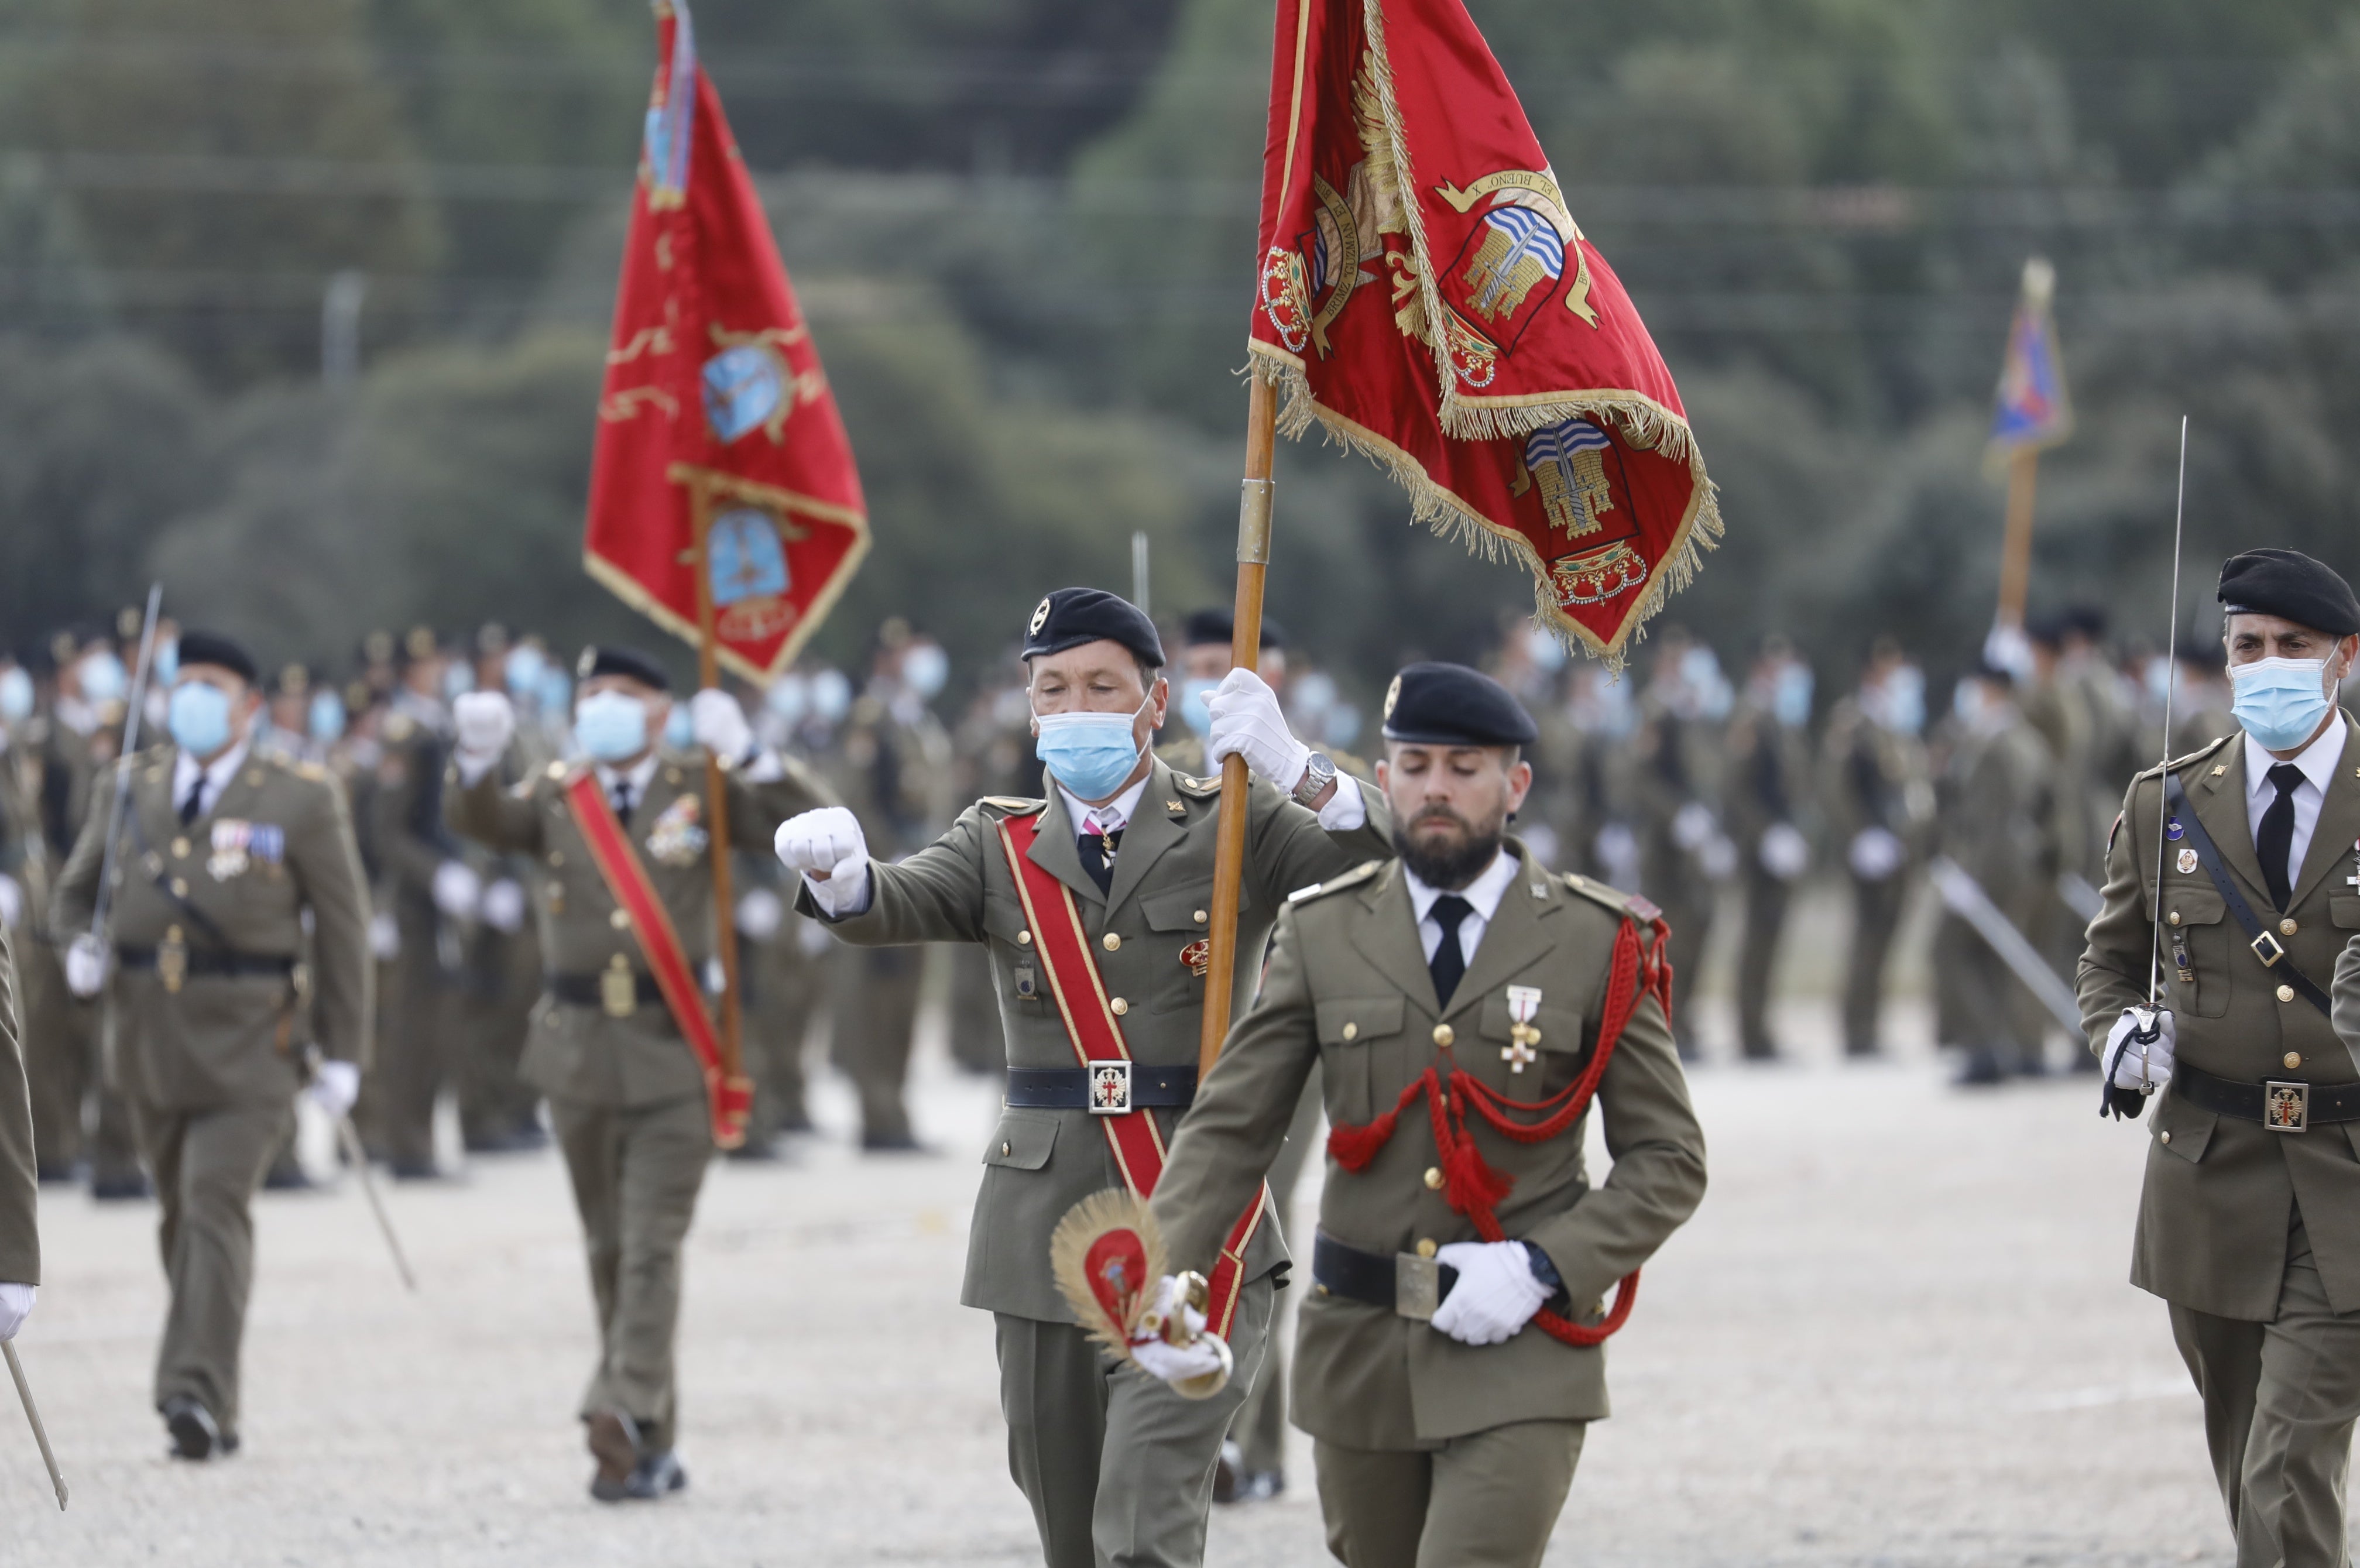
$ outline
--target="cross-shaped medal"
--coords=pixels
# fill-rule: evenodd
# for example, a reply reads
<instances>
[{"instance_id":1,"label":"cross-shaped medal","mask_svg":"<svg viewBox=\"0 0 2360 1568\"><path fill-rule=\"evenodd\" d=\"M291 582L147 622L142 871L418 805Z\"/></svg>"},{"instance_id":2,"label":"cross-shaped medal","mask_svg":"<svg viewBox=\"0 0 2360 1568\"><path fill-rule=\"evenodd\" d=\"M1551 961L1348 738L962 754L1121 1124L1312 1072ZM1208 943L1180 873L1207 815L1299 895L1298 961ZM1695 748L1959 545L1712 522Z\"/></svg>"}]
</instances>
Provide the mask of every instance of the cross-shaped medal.
<instances>
[{"instance_id":1,"label":"cross-shaped medal","mask_svg":"<svg viewBox=\"0 0 2360 1568\"><path fill-rule=\"evenodd\" d=\"M2355 840L2355 874L2352 877L2345 878L2346 885L2360 889L2360 840Z\"/></svg>"},{"instance_id":2,"label":"cross-shaped medal","mask_svg":"<svg viewBox=\"0 0 2360 1568\"><path fill-rule=\"evenodd\" d=\"M1521 1073L1525 1066L1537 1060L1537 1053L1533 1048L1540 1038L1538 1029L1529 1025L1519 1023L1511 1026L1512 1043L1501 1051L1502 1059L1510 1064L1512 1073Z\"/></svg>"}]
</instances>

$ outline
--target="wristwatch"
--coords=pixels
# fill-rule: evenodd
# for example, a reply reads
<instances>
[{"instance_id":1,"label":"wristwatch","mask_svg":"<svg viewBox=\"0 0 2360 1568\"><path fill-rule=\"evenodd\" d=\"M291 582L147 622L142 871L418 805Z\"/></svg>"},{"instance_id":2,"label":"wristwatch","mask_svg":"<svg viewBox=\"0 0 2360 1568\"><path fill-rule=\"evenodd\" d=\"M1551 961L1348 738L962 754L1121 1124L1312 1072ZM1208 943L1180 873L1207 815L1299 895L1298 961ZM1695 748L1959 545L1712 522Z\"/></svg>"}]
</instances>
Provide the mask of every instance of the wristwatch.
<instances>
[{"instance_id":1,"label":"wristwatch","mask_svg":"<svg viewBox=\"0 0 2360 1568\"><path fill-rule=\"evenodd\" d=\"M1305 772L1293 791L1293 799L1307 807L1312 807L1317 800L1336 779L1338 771L1332 760L1320 752L1315 750L1308 753Z\"/></svg>"}]
</instances>

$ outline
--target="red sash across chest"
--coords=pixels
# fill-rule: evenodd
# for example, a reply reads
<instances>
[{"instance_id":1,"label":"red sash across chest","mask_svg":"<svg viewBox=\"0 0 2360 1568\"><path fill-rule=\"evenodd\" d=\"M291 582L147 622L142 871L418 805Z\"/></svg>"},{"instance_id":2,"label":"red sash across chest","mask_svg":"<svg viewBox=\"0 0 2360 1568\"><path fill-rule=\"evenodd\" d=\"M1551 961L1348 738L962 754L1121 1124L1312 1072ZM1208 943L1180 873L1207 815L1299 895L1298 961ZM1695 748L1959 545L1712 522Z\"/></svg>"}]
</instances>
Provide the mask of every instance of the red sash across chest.
<instances>
[{"instance_id":1,"label":"red sash across chest","mask_svg":"<svg viewBox=\"0 0 2360 1568\"><path fill-rule=\"evenodd\" d=\"M1002 847L1050 992L1057 1006L1078 1066L1130 1062L1131 1053L1095 961L1090 942L1070 887L1028 856L1038 833L1039 815L1002 819L998 825ZM1120 1114L1097 1116L1128 1190L1142 1201L1150 1197L1163 1172L1165 1151L1163 1136L1151 1111L1137 1109ZM1243 1279L1244 1254L1265 1212L1266 1185L1230 1228L1209 1281L1208 1327L1226 1336Z\"/></svg>"}]
</instances>

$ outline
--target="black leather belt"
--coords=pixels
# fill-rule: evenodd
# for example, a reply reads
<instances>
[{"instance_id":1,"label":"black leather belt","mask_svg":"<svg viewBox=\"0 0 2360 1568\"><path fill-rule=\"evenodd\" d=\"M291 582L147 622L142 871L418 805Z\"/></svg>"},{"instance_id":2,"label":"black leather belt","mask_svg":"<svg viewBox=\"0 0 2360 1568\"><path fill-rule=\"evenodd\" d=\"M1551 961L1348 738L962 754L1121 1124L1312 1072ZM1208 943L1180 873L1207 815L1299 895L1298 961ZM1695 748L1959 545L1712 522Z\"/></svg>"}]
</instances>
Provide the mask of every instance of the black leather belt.
<instances>
[{"instance_id":1,"label":"black leather belt","mask_svg":"<svg viewBox=\"0 0 2360 1568\"><path fill-rule=\"evenodd\" d=\"M1098 1066L1114 1066L1110 1063L1087 1068L1009 1068L1003 1103L1009 1107L1085 1110L1092 1109L1093 1083ZM1185 1108L1194 1102L1198 1072L1195 1066L1153 1066L1133 1062L1129 1065L1129 1097L1127 1108Z\"/></svg>"},{"instance_id":2,"label":"black leather belt","mask_svg":"<svg viewBox=\"0 0 2360 1568\"><path fill-rule=\"evenodd\" d=\"M2267 1130L2292 1133L2304 1131L2313 1123L2360 1122L2360 1082L2316 1085L2295 1080L2247 1083L2227 1080L2180 1062L2174 1066L2171 1092L2198 1107L2223 1116L2263 1125Z\"/></svg>"},{"instance_id":3,"label":"black leather belt","mask_svg":"<svg viewBox=\"0 0 2360 1568\"><path fill-rule=\"evenodd\" d=\"M545 977L545 990L559 1002L600 1007L605 1005L605 977L599 974L579 975L557 974ZM635 976L635 1004L643 1007L660 1007L665 1001L661 988L651 975L640 974Z\"/></svg>"},{"instance_id":4,"label":"black leather belt","mask_svg":"<svg viewBox=\"0 0 2360 1568\"><path fill-rule=\"evenodd\" d=\"M1313 1269L1315 1287L1318 1294L1338 1296L1380 1307L1416 1320L1429 1319L1458 1279L1457 1269L1413 1253L1386 1254L1365 1251L1344 1244L1322 1231L1315 1233Z\"/></svg>"},{"instance_id":5,"label":"black leather belt","mask_svg":"<svg viewBox=\"0 0 2360 1568\"><path fill-rule=\"evenodd\" d=\"M180 960L186 975L209 977L290 976L298 962L291 956L254 954L189 948ZM158 950L153 947L118 947L117 961L125 970L151 970L158 966Z\"/></svg>"}]
</instances>

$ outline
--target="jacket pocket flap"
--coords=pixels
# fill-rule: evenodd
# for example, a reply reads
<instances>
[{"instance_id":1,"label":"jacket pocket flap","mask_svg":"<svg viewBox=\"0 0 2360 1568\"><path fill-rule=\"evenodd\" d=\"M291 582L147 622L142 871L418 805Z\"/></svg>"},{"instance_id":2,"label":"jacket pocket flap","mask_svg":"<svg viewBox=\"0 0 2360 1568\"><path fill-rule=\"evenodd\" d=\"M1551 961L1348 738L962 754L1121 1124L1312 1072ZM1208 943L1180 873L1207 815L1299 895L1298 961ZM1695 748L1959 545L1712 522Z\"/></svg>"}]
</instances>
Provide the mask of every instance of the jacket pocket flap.
<instances>
[{"instance_id":1,"label":"jacket pocket flap","mask_svg":"<svg viewBox=\"0 0 2360 1568\"><path fill-rule=\"evenodd\" d=\"M2206 925L2221 922L2226 915L2225 903L2216 889L2210 887L2180 886L2167 888L2164 903L2167 924Z\"/></svg>"},{"instance_id":2,"label":"jacket pocket flap","mask_svg":"<svg viewBox=\"0 0 2360 1568\"><path fill-rule=\"evenodd\" d=\"M2329 903L2332 922L2336 928L2345 930L2360 930L2360 895L2335 893L2330 895Z\"/></svg>"},{"instance_id":3,"label":"jacket pocket flap","mask_svg":"<svg viewBox=\"0 0 2360 1568\"><path fill-rule=\"evenodd\" d=\"M1192 931L1201 933L1208 931L1212 893L1210 882L1140 899L1141 909L1150 929L1160 931ZM1251 904L1240 889L1240 909Z\"/></svg>"},{"instance_id":4,"label":"jacket pocket flap","mask_svg":"<svg viewBox=\"0 0 2360 1568\"><path fill-rule=\"evenodd\" d=\"M1393 996L1324 1000L1317 1003L1316 1020L1318 1040L1323 1044L1345 1043L1398 1034L1403 1027L1405 1002L1401 996Z\"/></svg>"},{"instance_id":5,"label":"jacket pocket flap","mask_svg":"<svg viewBox=\"0 0 2360 1568\"><path fill-rule=\"evenodd\" d=\"M1029 1171L1042 1170L1050 1160L1060 1123L1054 1113L1007 1109L984 1154L983 1164Z\"/></svg>"},{"instance_id":6,"label":"jacket pocket flap","mask_svg":"<svg viewBox=\"0 0 2360 1568\"><path fill-rule=\"evenodd\" d=\"M2174 1093L2167 1092L2153 1116L2152 1127L2155 1144L2169 1153L2193 1162L2201 1160L2218 1120L2217 1115L2196 1105Z\"/></svg>"}]
</instances>

